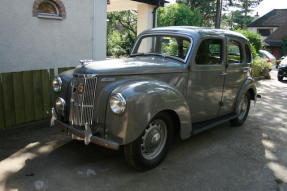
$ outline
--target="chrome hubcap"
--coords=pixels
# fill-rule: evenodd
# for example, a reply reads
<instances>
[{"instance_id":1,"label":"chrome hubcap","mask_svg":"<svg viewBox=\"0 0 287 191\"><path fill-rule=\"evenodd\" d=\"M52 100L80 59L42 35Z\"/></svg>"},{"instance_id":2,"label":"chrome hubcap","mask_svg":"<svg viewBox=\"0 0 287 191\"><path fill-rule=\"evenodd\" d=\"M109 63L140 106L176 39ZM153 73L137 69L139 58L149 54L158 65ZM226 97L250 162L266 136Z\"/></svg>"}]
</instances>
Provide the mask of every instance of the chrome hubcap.
<instances>
[{"instance_id":1,"label":"chrome hubcap","mask_svg":"<svg viewBox=\"0 0 287 191\"><path fill-rule=\"evenodd\" d=\"M239 119L242 120L245 116L247 112L248 106L248 99L246 95L242 98L242 99L239 105Z\"/></svg>"},{"instance_id":2,"label":"chrome hubcap","mask_svg":"<svg viewBox=\"0 0 287 191\"><path fill-rule=\"evenodd\" d=\"M151 160L157 157L162 151L166 143L167 137L167 127L164 121L158 119L151 122L148 127L145 131L144 135L142 137L141 152L144 158L150 160Z\"/></svg>"}]
</instances>

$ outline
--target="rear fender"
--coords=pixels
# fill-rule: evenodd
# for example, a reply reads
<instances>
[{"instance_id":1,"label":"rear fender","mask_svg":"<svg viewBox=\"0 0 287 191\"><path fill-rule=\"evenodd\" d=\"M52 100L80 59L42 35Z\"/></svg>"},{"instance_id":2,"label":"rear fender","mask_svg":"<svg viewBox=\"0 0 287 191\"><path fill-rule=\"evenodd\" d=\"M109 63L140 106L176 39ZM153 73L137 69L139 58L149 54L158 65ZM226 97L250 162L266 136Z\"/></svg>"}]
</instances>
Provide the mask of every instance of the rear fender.
<instances>
[{"instance_id":1,"label":"rear fender","mask_svg":"<svg viewBox=\"0 0 287 191\"><path fill-rule=\"evenodd\" d=\"M248 77L242 85L237 95L234 105L234 111L236 111L236 109L239 103L240 98L245 94L248 92L252 92L250 96L252 97L250 98L256 102L257 98L257 94L256 83L254 79L250 77Z\"/></svg>"}]
</instances>

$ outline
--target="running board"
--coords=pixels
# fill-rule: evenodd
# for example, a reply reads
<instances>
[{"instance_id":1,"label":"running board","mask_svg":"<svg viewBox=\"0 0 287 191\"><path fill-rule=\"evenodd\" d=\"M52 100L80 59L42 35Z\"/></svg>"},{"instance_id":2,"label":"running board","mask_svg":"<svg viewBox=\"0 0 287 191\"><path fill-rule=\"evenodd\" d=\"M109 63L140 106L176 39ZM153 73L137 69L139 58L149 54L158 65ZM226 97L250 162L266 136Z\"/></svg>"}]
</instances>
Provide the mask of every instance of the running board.
<instances>
[{"instance_id":1,"label":"running board","mask_svg":"<svg viewBox=\"0 0 287 191\"><path fill-rule=\"evenodd\" d=\"M197 134L214 127L229 121L237 117L237 115L233 113L231 114L225 115L221 117L213 119L203 122L196 123L192 124L192 135L193 135Z\"/></svg>"}]
</instances>

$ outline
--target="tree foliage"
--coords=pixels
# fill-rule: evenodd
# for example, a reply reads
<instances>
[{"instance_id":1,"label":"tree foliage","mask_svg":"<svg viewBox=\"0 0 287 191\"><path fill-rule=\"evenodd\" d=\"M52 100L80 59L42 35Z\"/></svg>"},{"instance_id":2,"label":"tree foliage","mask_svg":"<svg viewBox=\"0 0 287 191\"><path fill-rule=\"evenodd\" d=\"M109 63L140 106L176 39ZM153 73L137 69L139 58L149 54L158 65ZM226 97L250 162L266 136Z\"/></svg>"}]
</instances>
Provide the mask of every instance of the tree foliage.
<instances>
[{"instance_id":1,"label":"tree foliage","mask_svg":"<svg viewBox=\"0 0 287 191\"><path fill-rule=\"evenodd\" d=\"M203 26L212 26L214 22L216 13L216 0L177 0L178 3L187 5L190 9L197 10L200 14L202 18L201 21L200 25Z\"/></svg>"},{"instance_id":2,"label":"tree foliage","mask_svg":"<svg viewBox=\"0 0 287 191\"><path fill-rule=\"evenodd\" d=\"M189 7L183 4L171 4L173 5L166 6L158 9L157 18L157 25L160 26L178 26L182 25L189 26L200 26L202 18L201 17L201 13L200 15L199 11L190 9Z\"/></svg>"},{"instance_id":3,"label":"tree foliage","mask_svg":"<svg viewBox=\"0 0 287 191\"><path fill-rule=\"evenodd\" d=\"M248 23L250 20L250 16L249 14L253 12L253 8L257 7L263 0L229 0L229 7L233 7L238 9L239 10L238 15L239 16L241 15L242 18L238 17L240 20L242 27L241 25L241 29L243 29L247 28Z\"/></svg>"},{"instance_id":4,"label":"tree foliage","mask_svg":"<svg viewBox=\"0 0 287 191\"><path fill-rule=\"evenodd\" d=\"M108 13L107 18L108 16L108 29L107 34L108 38L107 47L107 55L116 57L129 55L130 48L131 48L137 35L137 15L136 11L123 11L119 12L114 12Z\"/></svg>"},{"instance_id":5,"label":"tree foliage","mask_svg":"<svg viewBox=\"0 0 287 191\"><path fill-rule=\"evenodd\" d=\"M231 30L236 30L245 28L245 27L253 21L254 17L250 16L249 15L245 16L243 11L237 10L236 11L232 11L223 15L222 19L223 21L223 27L227 28Z\"/></svg>"}]
</instances>

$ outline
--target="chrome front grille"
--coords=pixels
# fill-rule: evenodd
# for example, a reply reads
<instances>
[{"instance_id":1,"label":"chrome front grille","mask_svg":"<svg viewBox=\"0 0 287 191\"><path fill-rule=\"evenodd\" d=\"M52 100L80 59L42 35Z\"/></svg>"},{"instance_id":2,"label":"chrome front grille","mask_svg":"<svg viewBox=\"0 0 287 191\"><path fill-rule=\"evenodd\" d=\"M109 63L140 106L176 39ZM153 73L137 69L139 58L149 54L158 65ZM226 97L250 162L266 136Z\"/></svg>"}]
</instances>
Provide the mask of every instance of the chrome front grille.
<instances>
[{"instance_id":1,"label":"chrome front grille","mask_svg":"<svg viewBox=\"0 0 287 191\"><path fill-rule=\"evenodd\" d=\"M71 90L70 111L69 120L72 125L81 126L85 126L85 124L92 125L93 121L93 115L95 98L97 81L97 77L94 75L74 75L74 77L71 83Z\"/></svg>"}]
</instances>

